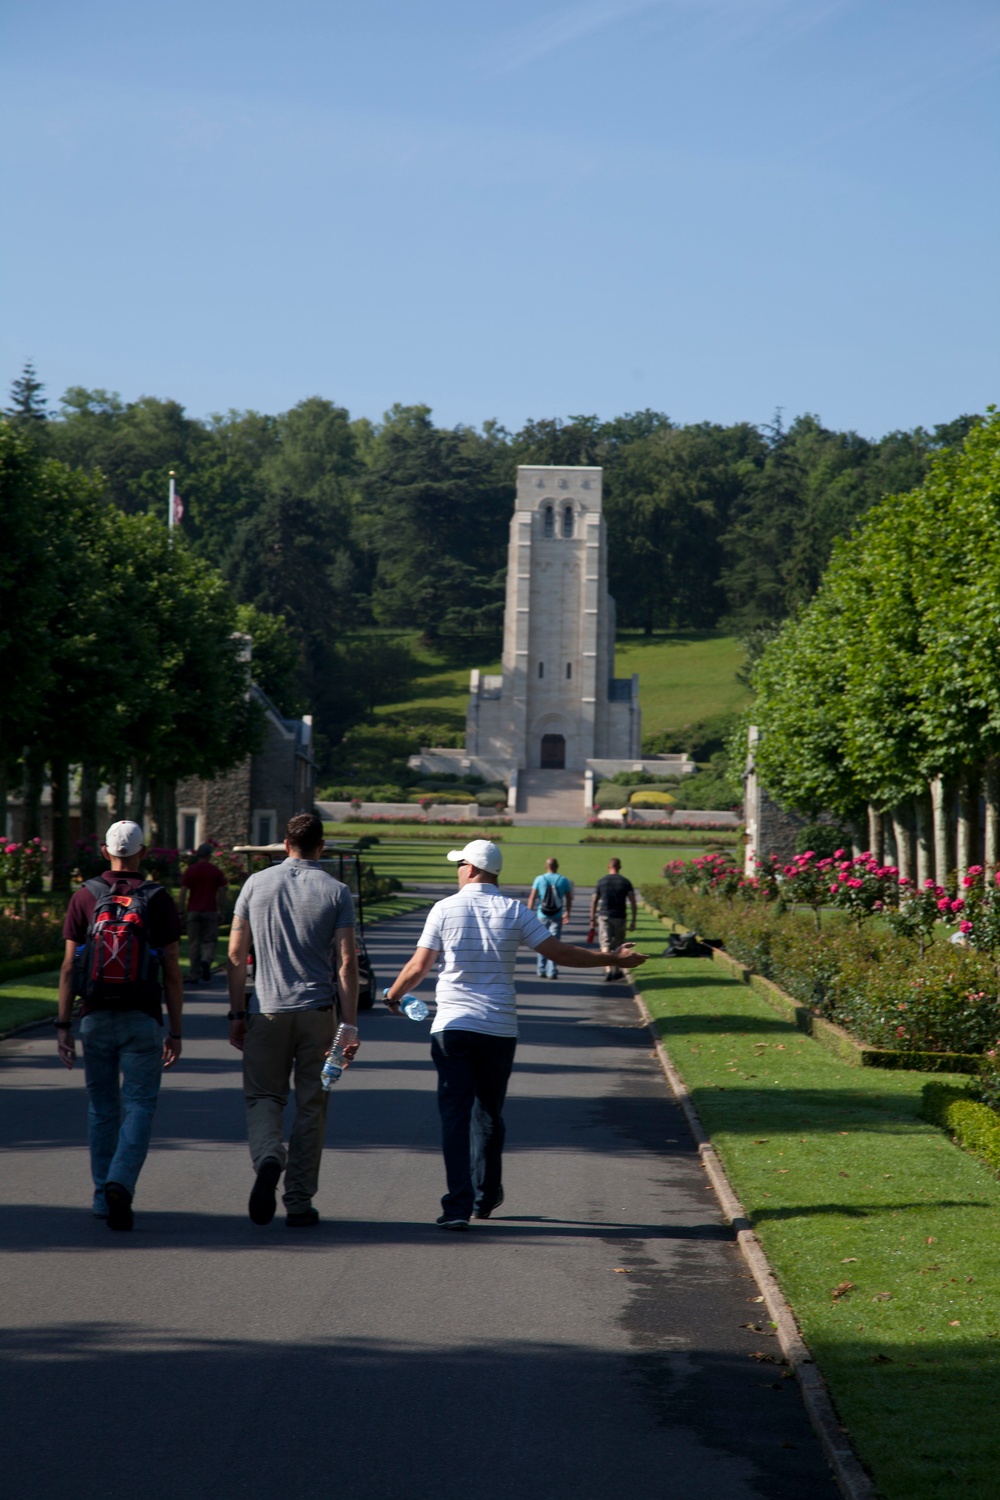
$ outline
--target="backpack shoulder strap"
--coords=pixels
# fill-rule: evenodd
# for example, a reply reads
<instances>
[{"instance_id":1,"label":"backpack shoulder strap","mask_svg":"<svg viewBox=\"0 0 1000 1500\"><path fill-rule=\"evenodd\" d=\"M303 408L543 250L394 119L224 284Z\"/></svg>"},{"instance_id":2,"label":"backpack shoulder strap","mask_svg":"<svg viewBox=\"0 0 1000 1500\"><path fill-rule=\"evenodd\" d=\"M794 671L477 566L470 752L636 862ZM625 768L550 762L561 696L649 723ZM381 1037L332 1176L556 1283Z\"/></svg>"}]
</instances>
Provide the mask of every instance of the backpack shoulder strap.
<instances>
[{"instance_id":1,"label":"backpack shoulder strap","mask_svg":"<svg viewBox=\"0 0 1000 1500\"><path fill-rule=\"evenodd\" d=\"M84 882L84 887L98 902L104 899L105 896L110 893L111 889L101 876L90 878Z\"/></svg>"}]
</instances>

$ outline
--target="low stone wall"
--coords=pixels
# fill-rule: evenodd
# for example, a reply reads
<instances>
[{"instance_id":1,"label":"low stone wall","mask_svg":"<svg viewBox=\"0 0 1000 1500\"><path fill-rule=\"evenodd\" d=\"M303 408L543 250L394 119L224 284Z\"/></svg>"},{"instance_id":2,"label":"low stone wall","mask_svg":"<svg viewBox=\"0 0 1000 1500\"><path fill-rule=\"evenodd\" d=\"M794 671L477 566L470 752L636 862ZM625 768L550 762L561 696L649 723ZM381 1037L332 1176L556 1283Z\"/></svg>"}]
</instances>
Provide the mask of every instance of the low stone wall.
<instances>
[{"instance_id":1,"label":"low stone wall","mask_svg":"<svg viewBox=\"0 0 1000 1500\"><path fill-rule=\"evenodd\" d=\"M667 828L680 826L689 827L705 826L709 831L713 828L738 829L741 825L741 819L737 813L726 811L673 809L667 810L629 808L628 827L654 826ZM624 825L625 819L621 809L604 809L595 815L597 821L620 826Z\"/></svg>"},{"instance_id":2,"label":"low stone wall","mask_svg":"<svg viewBox=\"0 0 1000 1500\"><path fill-rule=\"evenodd\" d=\"M316 801L316 809L325 820L341 821L354 817L391 819L396 818L422 818L429 822L458 820L471 822L490 821L504 815L493 808L480 810L476 803L458 804L436 803L426 809L415 803L363 802L358 806L349 802L333 801Z\"/></svg>"}]
</instances>

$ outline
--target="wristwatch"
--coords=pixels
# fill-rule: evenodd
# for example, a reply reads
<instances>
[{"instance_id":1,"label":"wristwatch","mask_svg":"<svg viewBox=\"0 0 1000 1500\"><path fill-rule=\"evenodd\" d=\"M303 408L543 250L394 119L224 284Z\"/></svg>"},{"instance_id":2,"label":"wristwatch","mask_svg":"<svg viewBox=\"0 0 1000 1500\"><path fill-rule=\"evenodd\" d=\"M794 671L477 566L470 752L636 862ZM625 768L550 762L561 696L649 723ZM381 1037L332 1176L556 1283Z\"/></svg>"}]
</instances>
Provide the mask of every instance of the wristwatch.
<instances>
[{"instance_id":1,"label":"wristwatch","mask_svg":"<svg viewBox=\"0 0 1000 1500\"><path fill-rule=\"evenodd\" d=\"M238 1012L230 1010L227 1015L227 1019L231 1021L245 1020L246 1016L246 1011L238 1011Z\"/></svg>"}]
</instances>

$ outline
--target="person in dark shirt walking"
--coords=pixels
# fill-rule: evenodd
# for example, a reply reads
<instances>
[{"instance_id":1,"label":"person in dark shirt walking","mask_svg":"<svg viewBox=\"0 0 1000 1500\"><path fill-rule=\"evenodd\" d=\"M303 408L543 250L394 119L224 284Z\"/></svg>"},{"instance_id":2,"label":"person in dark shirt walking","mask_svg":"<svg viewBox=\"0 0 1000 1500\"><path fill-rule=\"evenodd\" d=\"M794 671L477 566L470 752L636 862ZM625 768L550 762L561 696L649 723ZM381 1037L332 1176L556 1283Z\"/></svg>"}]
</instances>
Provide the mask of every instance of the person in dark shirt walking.
<instances>
[{"instance_id":1,"label":"person in dark shirt walking","mask_svg":"<svg viewBox=\"0 0 1000 1500\"><path fill-rule=\"evenodd\" d=\"M188 936L189 952L189 976L185 983L210 983L217 945L219 927L218 892L227 885L226 876L211 859L212 845L204 842L197 850L195 859L183 872L180 889L180 915Z\"/></svg>"},{"instance_id":2,"label":"person in dark shirt walking","mask_svg":"<svg viewBox=\"0 0 1000 1500\"><path fill-rule=\"evenodd\" d=\"M600 951L610 953L618 949L625 942L627 915L627 903L631 902L631 931L636 929L637 905L633 884L621 874L621 861L616 857L609 860L608 873L597 883L591 900L590 927L597 927ZM605 981L620 980L623 976L621 969L612 969L606 973Z\"/></svg>"}]
</instances>

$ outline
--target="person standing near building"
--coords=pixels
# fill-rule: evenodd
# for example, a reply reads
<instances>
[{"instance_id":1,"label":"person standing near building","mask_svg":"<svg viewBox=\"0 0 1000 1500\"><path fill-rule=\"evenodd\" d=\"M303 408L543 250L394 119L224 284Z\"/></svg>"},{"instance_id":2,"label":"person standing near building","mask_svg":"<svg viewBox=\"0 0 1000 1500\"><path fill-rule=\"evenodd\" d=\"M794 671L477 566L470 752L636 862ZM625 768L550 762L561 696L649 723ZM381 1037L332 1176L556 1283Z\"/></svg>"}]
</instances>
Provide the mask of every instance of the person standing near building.
<instances>
[{"instance_id":1,"label":"person standing near building","mask_svg":"<svg viewBox=\"0 0 1000 1500\"><path fill-rule=\"evenodd\" d=\"M609 859L608 874L599 880L592 896L590 912L590 927L597 927L599 946L602 952L611 953L620 947L626 938L627 902L631 902L631 931L636 930L637 906L635 892L631 882L621 874L621 861L616 857ZM606 981L620 980L623 976L619 968L610 968L605 977Z\"/></svg>"},{"instance_id":2,"label":"person standing near building","mask_svg":"<svg viewBox=\"0 0 1000 1500\"><path fill-rule=\"evenodd\" d=\"M133 1227L132 1203L140 1171L146 1159L163 1070L172 1067L180 1056L183 984L179 961L180 918L172 898L162 887L146 882L139 868L145 849L141 827L128 819L110 826L102 849L112 868L81 886L71 897L64 924L65 951L59 977L57 1027L58 1056L69 1070L77 1059L71 1019L75 993L82 994L80 1035L83 1040L94 1216L107 1219L108 1228L125 1232ZM165 995L169 1024L165 1037L162 1028L162 1001Z\"/></svg>"},{"instance_id":3,"label":"person standing near building","mask_svg":"<svg viewBox=\"0 0 1000 1500\"><path fill-rule=\"evenodd\" d=\"M518 947L523 944L568 967L593 968L611 963L633 969L647 960L628 945L609 956L557 940L526 905L501 893L497 884L502 865L502 852L493 841L478 839L446 856L457 865L458 892L432 907L413 956L382 996L395 1015L405 994L420 983L439 959L443 961L436 988L437 1011L431 1029L432 1057L438 1072L438 1097L447 1186L437 1224L447 1230L468 1230L470 1218L486 1219L503 1203L502 1156L505 1133L502 1112L518 1034L514 973Z\"/></svg>"},{"instance_id":4,"label":"person standing near building","mask_svg":"<svg viewBox=\"0 0 1000 1500\"><path fill-rule=\"evenodd\" d=\"M539 916L553 938L560 938L564 921L568 922L571 915L573 899L573 885L567 878L558 873L558 860L552 856L546 859L546 871L534 879L527 903L529 910L535 910L537 902ZM537 972L539 977L558 978L558 968L553 960L538 953Z\"/></svg>"},{"instance_id":5,"label":"person standing near building","mask_svg":"<svg viewBox=\"0 0 1000 1500\"><path fill-rule=\"evenodd\" d=\"M218 894L227 884L225 875L211 859L212 845L204 842L196 852L195 860L186 868L182 876L180 890L180 915L188 938L189 958L189 977L185 982L190 984L210 982L217 946L219 926Z\"/></svg>"},{"instance_id":6,"label":"person standing near building","mask_svg":"<svg viewBox=\"0 0 1000 1500\"><path fill-rule=\"evenodd\" d=\"M286 860L250 876L236 900L228 949L230 1043L243 1053L243 1082L251 1159L256 1175L247 1210L253 1223L269 1224L275 1215L277 1182L285 1172L283 1200L288 1228L310 1228L320 1222L312 1201L317 1190L329 1094L322 1089L321 1072L335 1034L335 1008L338 998L343 1024L357 1027L358 968L353 901L349 889L319 865L324 846L322 821L313 813L292 816L285 833ZM296 1114L287 1150L283 1141L282 1120L294 1067ZM246 1000L247 961L252 946L255 957L255 985L251 1001ZM342 1048L349 1063L358 1051L357 1032Z\"/></svg>"}]
</instances>

